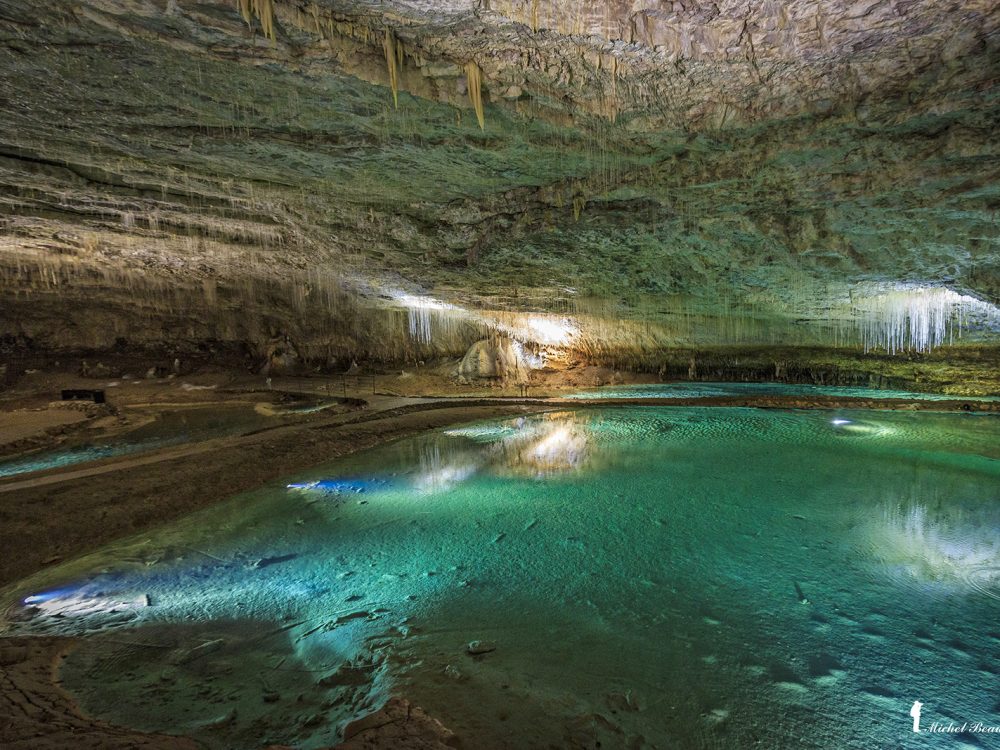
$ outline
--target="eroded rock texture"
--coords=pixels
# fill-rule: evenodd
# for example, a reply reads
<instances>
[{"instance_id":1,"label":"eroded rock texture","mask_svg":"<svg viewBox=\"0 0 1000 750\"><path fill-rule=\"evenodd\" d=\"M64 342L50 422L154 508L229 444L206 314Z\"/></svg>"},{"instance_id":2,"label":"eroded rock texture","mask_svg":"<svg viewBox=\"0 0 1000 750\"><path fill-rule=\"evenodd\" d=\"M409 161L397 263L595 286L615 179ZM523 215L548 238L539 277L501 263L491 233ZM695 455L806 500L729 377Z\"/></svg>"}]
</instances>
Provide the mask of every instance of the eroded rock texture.
<instances>
[{"instance_id":1,"label":"eroded rock texture","mask_svg":"<svg viewBox=\"0 0 1000 750\"><path fill-rule=\"evenodd\" d=\"M830 0L784 3L522 0L349 2L289 0L234 2L226 0L0 0L0 331L19 347L56 348L245 349L262 358L275 338L287 337L305 362L398 361L459 354L498 327L496 311L534 311L578 318L572 340L582 354L733 343L855 345L830 319L838 317L859 283L941 285L992 303L1000 302L998 150L1000 9L989 0ZM423 295L475 314L458 314L406 302Z\"/></svg>"}]
</instances>

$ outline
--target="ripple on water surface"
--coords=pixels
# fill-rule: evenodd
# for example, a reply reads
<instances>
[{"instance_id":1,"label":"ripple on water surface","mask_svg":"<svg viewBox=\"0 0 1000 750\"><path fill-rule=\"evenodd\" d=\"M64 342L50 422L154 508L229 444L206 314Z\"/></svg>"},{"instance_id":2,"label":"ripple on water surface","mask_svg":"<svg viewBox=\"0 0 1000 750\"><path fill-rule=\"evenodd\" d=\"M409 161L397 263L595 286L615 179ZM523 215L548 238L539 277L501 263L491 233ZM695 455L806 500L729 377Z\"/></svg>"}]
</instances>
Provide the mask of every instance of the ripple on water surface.
<instances>
[{"instance_id":1,"label":"ripple on water surface","mask_svg":"<svg viewBox=\"0 0 1000 750\"><path fill-rule=\"evenodd\" d=\"M1000 419L994 416L860 411L822 412L738 409L632 407L561 412L461 426L394 443L232 500L166 528L35 577L7 592L9 631L86 635L64 670L65 683L96 716L146 729L191 733L211 747L250 747L261 740L320 748L336 741L338 723L373 709L392 691L407 696L479 747L748 747L891 747L911 740L909 706L923 700L925 721L957 719L995 723L1000 556ZM996 735L972 738L987 748Z\"/></svg>"}]
</instances>

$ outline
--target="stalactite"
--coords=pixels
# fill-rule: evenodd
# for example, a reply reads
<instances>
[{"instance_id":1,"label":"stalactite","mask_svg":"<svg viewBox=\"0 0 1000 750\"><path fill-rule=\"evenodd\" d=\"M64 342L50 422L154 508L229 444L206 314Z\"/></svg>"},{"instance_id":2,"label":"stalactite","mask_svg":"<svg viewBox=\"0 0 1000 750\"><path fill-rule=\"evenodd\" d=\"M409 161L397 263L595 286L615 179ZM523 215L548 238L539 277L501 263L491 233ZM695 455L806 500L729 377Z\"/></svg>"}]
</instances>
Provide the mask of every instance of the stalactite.
<instances>
[{"instance_id":1,"label":"stalactite","mask_svg":"<svg viewBox=\"0 0 1000 750\"><path fill-rule=\"evenodd\" d=\"M992 327L1000 323L1000 312L994 306L971 297L943 288L912 288L858 296L853 305L853 312L865 351L881 348L891 354L908 350L926 352L936 347L953 341L956 333L960 336L968 321L972 319Z\"/></svg>"},{"instance_id":2,"label":"stalactite","mask_svg":"<svg viewBox=\"0 0 1000 750\"><path fill-rule=\"evenodd\" d=\"M385 57L390 87L392 92L394 108L398 108L399 71L402 55L402 44L398 43L392 30L386 27L383 43L383 49Z\"/></svg>"},{"instance_id":3,"label":"stalactite","mask_svg":"<svg viewBox=\"0 0 1000 750\"><path fill-rule=\"evenodd\" d=\"M573 196L572 207L573 209L574 221L578 221L586 204L586 198L581 193Z\"/></svg>"},{"instance_id":4,"label":"stalactite","mask_svg":"<svg viewBox=\"0 0 1000 750\"><path fill-rule=\"evenodd\" d=\"M612 80L611 105L611 109L608 114L609 120L613 123L617 120L617 116L620 108L618 89L619 69L618 57L613 57L611 72Z\"/></svg>"},{"instance_id":5,"label":"stalactite","mask_svg":"<svg viewBox=\"0 0 1000 750\"><path fill-rule=\"evenodd\" d=\"M254 17L259 19L263 33L268 38L275 42L276 36L274 22L273 4L271 0L238 0L238 8L244 20L247 24L252 26L252 22Z\"/></svg>"},{"instance_id":6,"label":"stalactite","mask_svg":"<svg viewBox=\"0 0 1000 750\"><path fill-rule=\"evenodd\" d=\"M408 310L408 324L409 334L411 338L420 343L429 344L432 338L431 327L431 310L424 308L412 308Z\"/></svg>"},{"instance_id":7,"label":"stalactite","mask_svg":"<svg viewBox=\"0 0 1000 750\"><path fill-rule=\"evenodd\" d=\"M316 2L312 2L309 7L309 16L312 22L313 29L320 39L330 41L321 22L319 8Z\"/></svg>"},{"instance_id":8,"label":"stalactite","mask_svg":"<svg viewBox=\"0 0 1000 750\"><path fill-rule=\"evenodd\" d=\"M479 126L484 131L485 125L482 97L482 75L481 70L477 63L473 61L465 64L468 96L475 112Z\"/></svg>"},{"instance_id":9,"label":"stalactite","mask_svg":"<svg viewBox=\"0 0 1000 750\"><path fill-rule=\"evenodd\" d=\"M258 17L260 18L262 29L266 37L274 41L276 37L274 26L273 11L272 0L256 0Z\"/></svg>"}]
</instances>

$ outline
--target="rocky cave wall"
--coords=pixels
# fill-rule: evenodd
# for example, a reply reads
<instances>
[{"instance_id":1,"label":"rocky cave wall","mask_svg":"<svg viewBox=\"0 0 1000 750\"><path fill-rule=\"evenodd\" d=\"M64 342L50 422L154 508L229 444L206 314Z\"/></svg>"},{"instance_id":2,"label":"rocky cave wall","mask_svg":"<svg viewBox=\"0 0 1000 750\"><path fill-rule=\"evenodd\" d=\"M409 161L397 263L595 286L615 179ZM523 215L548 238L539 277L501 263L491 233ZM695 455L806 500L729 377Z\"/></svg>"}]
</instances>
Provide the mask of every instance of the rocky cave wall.
<instances>
[{"instance_id":1,"label":"rocky cave wall","mask_svg":"<svg viewBox=\"0 0 1000 750\"><path fill-rule=\"evenodd\" d=\"M532 311L584 321L573 345L580 356L656 369L661 352L710 349L722 345L859 347L836 316L856 284L875 282L934 284L1000 303L998 9L988 2L636 3L402 2L386 4L275 1L268 23L251 5L248 24L235 2L168 0L88 0L76 3L0 1L0 333L39 350L135 348L194 350L210 341L260 352L286 336L309 362L329 366L355 357L387 362L458 356L486 333L480 318L433 312L433 337L414 336L413 311L398 304L401 295L426 295L491 318Z\"/></svg>"}]
</instances>

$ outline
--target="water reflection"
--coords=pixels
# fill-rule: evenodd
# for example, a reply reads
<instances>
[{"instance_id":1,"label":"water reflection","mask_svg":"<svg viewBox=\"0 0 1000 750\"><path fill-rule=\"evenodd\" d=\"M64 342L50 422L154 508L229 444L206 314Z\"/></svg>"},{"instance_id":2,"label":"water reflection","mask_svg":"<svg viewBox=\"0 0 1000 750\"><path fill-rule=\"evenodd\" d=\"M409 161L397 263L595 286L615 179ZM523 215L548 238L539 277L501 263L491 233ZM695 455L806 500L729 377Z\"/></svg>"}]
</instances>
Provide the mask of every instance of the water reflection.
<instances>
[{"instance_id":1,"label":"water reflection","mask_svg":"<svg viewBox=\"0 0 1000 750\"><path fill-rule=\"evenodd\" d=\"M564 473L581 471L586 468L592 460L592 445L591 424L574 418L556 417L544 423L535 436L523 442L504 446L503 457L497 472L542 477Z\"/></svg>"},{"instance_id":2,"label":"water reflection","mask_svg":"<svg viewBox=\"0 0 1000 750\"><path fill-rule=\"evenodd\" d=\"M944 584L951 590L961 590L967 586L1000 600L1000 510L995 501L986 500L980 503L949 498L936 498L936 489L916 481L913 486L882 504L871 532L871 541L875 556L892 571L903 574L914 582Z\"/></svg>"},{"instance_id":3,"label":"water reflection","mask_svg":"<svg viewBox=\"0 0 1000 750\"><path fill-rule=\"evenodd\" d=\"M436 441L422 449L420 457L420 468L413 480L413 488L420 492L434 492L448 490L470 478L480 471L486 461L485 449L479 448L455 447L446 442Z\"/></svg>"},{"instance_id":4,"label":"water reflection","mask_svg":"<svg viewBox=\"0 0 1000 750\"><path fill-rule=\"evenodd\" d=\"M412 466L383 467L380 474L366 477L329 477L288 484L287 489L331 496L345 496L375 493L381 491L409 491L424 494L448 491L478 475L544 478L593 468L595 421L590 415L565 412L451 429L418 440Z\"/></svg>"},{"instance_id":5,"label":"water reflection","mask_svg":"<svg viewBox=\"0 0 1000 750\"><path fill-rule=\"evenodd\" d=\"M452 484L480 472L501 476L521 476L542 478L593 468L594 452L594 420L589 415L569 412L545 414L533 419L521 418L495 425L479 425L446 431L444 435L461 440L458 444L439 443L434 446L434 455L437 460L432 475L445 477L445 484ZM439 458L441 451L451 455L446 462Z\"/></svg>"}]
</instances>

